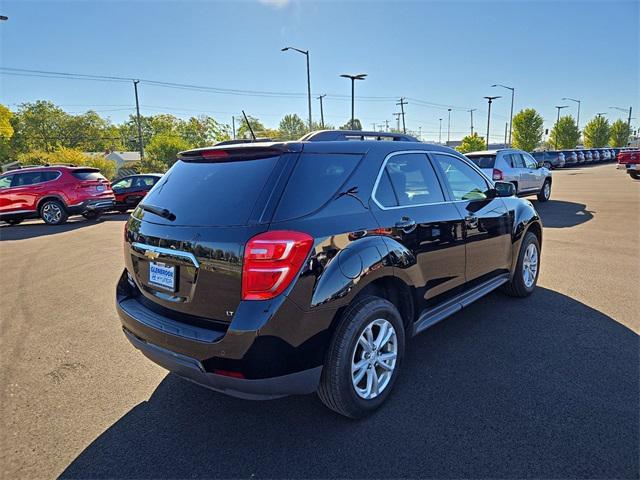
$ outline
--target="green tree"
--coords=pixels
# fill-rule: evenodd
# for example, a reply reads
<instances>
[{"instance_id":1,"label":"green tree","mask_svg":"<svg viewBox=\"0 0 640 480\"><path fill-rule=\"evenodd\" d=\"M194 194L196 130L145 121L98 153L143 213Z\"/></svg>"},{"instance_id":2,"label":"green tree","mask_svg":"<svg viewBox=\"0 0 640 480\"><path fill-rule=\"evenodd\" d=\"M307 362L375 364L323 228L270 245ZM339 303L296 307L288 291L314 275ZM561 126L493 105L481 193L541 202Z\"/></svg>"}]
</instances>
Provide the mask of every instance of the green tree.
<instances>
[{"instance_id":1,"label":"green tree","mask_svg":"<svg viewBox=\"0 0 640 480\"><path fill-rule=\"evenodd\" d=\"M486 146L485 140L477 135L474 131L474 134L465 136L462 140L462 143L455 149L462 153L467 153L469 152L483 150Z\"/></svg>"},{"instance_id":2,"label":"green tree","mask_svg":"<svg viewBox=\"0 0 640 480\"><path fill-rule=\"evenodd\" d=\"M197 117L192 117L185 121L181 121L177 128L179 135L188 143L194 147L201 147L210 146L220 141L226 140L230 139L229 130L229 126L218 123L214 118L204 115Z\"/></svg>"},{"instance_id":3,"label":"green tree","mask_svg":"<svg viewBox=\"0 0 640 480\"><path fill-rule=\"evenodd\" d=\"M622 147L627 145L631 132L628 123L618 118L611 126L610 131L609 145L612 147Z\"/></svg>"},{"instance_id":4,"label":"green tree","mask_svg":"<svg viewBox=\"0 0 640 480\"><path fill-rule=\"evenodd\" d=\"M543 118L535 109L529 108L519 111L513 118L513 146L524 151L531 152L540 145L543 134Z\"/></svg>"},{"instance_id":5,"label":"green tree","mask_svg":"<svg viewBox=\"0 0 640 480\"><path fill-rule=\"evenodd\" d=\"M251 134L247 124L243 116L240 121L236 134L237 138L244 138L251 139ZM247 116L252 129L257 138L259 137L265 129L264 125L256 118L251 116Z\"/></svg>"},{"instance_id":6,"label":"green tree","mask_svg":"<svg viewBox=\"0 0 640 480\"><path fill-rule=\"evenodd\" d=\"M287 140L296 140L303 136L307 132L307 128L305 124L301 118L296 114L288 114L283 117L279 124L279 132L281 133L282 139Z\"/></svg>"},{"instance_id":7,"label":"green tree","mask_svg":"<svg viewBox=\"0 0 640 480\"><path fill-rule=\"evenodd\" d=\"M177 153L191 148L193 147L177 134L171 133L162 133L154 136L145 148L145 155L149 157L150 160L154 160L163 163L166 167L170 167L177 159Z\"/></svg>"},{"instance_id":8,"label":"green tree","mask_svg":"<svg viewBox=\"0 0 640 480\"><path fill-rule=\"evenodd\" d=\"M608 120L602 116L598 115L586 124L583 132L584 140L584 146L588 148L599 148L607 145L610 137L610 126Z\"/></svg>"},{"instance_id":9,"label":"green tree","mask_svg":"<svg viewBox=\"0 0 640 480\"><path fill-rule=\"evenodd\" d=\"M360 120L356 118L354 119L353 120L353 125L351 120L348 120L344 125L339 128L342 130L362 130L362 126Z\"/></svg>"},{"instance_id":10,"label":"green tree","mask_svg":"<svg viewBox=\"0 0 640 480\"><path fill-rule=\"evenodd\" d=\"M115 162L106 159L100 154L92 155L88 155L79 150L65 147L60 147L52 151L35 150L17 155L17 160L24 165L64 164L69 164L79 166L86 166L99 169L104 176L110 179L114 177L117 169Z\"/></svg>"},{"instance_id":11,"label":"green tree","mask_svg":"<svg viewBox=\"0 0 640 480\"><path fill-rule=\"evenodd\" d=\"M575 121L572 116L564 116L555 124L551 131L548 144L554 149L571 149L575 148L580 138L580 132Z\"/></svg>"},{"instance_id":12,"label":"green tree","mask_svg":"<svg viewBox=\"0 0 640 480\"><path fill-rule=\"evenodd\" d=\"M27 103L21 104L12 119L12 125L14 129L14 134L12 140L12 148L15 153L21 153L33 150L42 150L50 153L62 145L62 141L66 136L70 115L49 101L37 101L33 103Z\"/></svg>"},{"instance_id":13,"label":"green tree","mask_svg":"<svg viewBox=\"0 0 640 480\"><path fill-rule=\"evenodd\" d=\"M14 130L11 121L13 114L5 105L0 104L0 164L11 162L10 153L10 141L14 134Z\"/></svg>"}]
</instances>

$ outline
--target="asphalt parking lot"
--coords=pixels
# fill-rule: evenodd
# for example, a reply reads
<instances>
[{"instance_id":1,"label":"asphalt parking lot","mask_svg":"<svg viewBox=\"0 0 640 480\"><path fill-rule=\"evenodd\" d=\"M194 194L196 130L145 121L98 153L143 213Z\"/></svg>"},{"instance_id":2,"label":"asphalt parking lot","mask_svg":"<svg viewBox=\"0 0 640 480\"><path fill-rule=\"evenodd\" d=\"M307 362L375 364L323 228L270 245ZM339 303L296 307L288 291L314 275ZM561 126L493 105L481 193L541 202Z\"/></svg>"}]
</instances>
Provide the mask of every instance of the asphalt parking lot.
<instances>
[{"instance_id":1,"label":"asphalt parking lot","mask_svg":"<svg viewBox=\"0 0 640 480\"><path fill-rule=\"evenodd\" d=\"M596 478L639 478L639 373L640 215L640 184L609 165L555 171L552 201L537 205L545 225L540 282L532 297L519 301L494 293L412 340L402 374L388 403L371 418L356 422L337 416L323 407L315 396L293 397L265 402L240 401L206 390L168 374L135 351L122 336L114 306L114 286L122 268L122 232L125 215L109 215L97 222L78 218L61 227L49 227L35 220L16 227L0 226L0 270L2 274L1 340L2 416L0 461L3 478L281 477Z\"/></svg>"}]
</instances>

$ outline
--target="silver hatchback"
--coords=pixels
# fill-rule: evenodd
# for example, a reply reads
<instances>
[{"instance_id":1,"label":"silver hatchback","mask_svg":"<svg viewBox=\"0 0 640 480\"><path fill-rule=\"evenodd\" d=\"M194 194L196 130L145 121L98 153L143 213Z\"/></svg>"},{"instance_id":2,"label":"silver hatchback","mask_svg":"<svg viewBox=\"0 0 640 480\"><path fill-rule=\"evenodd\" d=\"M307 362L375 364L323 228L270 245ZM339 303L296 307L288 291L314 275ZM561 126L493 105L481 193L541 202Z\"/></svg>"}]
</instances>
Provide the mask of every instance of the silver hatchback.
<instances>
[{"instance_id":1,"label":"silver hatchback","mask_svg":"<svg viewBox=\"0 0 640 480\"><path fill-rule=\"evenodd\" d=\"M501 149L472 152L464 154L490 178L495 181L505 181L515 184L517 196L537 195L539 201L548 201L551 194L552 176L551 171L540 164L527 152L516 149Z\"/></svg>"}]
</instances>

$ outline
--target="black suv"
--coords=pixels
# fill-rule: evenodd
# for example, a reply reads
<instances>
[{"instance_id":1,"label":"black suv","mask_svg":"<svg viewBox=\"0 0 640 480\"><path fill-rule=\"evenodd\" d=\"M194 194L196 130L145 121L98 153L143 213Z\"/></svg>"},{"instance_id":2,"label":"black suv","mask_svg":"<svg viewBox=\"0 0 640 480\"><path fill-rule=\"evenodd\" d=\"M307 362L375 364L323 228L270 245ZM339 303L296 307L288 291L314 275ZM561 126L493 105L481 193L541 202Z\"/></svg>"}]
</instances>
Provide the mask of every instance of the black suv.
<instances>
[{"instance_id":1,"label":"black suv","mask_svg":"<svg viewBox=\"0 0 640 480\"><path fill-rule=\"evenodd\" d=\"M150 359L178 375L215 390L245 398L267 398L316 392L328 407L348 417L361 417L385 402L399 373L408 339L499 287L511 296L526 297L534 290L539 270L542 224L531 202L515 197L512 184L492 181L462 155L449 148L421 143L410 136L343 131L324 131L310 134L296 142L226 145L184 152L134 211L125 228L125 268L117 287L117 307L126 337Z\"/></svg>"}]
</instances>

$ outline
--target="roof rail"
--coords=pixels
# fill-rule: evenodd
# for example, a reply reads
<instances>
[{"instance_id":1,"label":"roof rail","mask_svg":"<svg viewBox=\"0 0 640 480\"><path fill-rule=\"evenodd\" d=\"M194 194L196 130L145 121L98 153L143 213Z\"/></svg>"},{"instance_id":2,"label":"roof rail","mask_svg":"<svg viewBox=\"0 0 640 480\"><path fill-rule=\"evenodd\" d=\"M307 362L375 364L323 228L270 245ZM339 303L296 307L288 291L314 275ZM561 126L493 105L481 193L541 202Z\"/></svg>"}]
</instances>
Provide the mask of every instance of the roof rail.
<instances>
[{"instance_id":1,"label":"roof rail","mask_svg":"<svg viewBox=\"0 0 640 480\"><path fill-rule=\"evenodd\" d=\"M263 138L259 137L254 140L252 139L236 139L228 140L217 142L214 146L234 145L237 144L255 143L266 142L273 142L274 140L269 138L263 137Z\"/></svg>"},{"instance_id":2,"label":"roof rail","mask_svg":"<svg viewBox=\"0 0 640 480\"><path fill-rule=\"evenodd\" d=\"M299 140L302 141L356 141L373 140L398 141L419 142L418 139L410 135L400 133L350 130L322 130L308 133Z\"/></svg>"}]
</instances>

